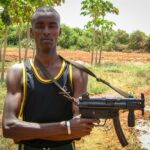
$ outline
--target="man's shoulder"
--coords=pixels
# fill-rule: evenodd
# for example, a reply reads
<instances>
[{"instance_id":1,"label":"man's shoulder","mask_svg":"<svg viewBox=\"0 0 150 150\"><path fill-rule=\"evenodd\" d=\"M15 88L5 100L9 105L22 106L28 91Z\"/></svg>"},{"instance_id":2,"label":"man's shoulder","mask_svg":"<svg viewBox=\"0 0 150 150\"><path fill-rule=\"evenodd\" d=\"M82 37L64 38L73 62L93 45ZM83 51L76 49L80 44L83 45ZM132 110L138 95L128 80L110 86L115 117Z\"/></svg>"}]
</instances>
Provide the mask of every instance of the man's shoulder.
<instances>
[{"instance_id":1,"label":"man's shoulder","mask_svg":"<svg viewBox=\"0 0 150 150\"><path fill-rule=\"evenodd\" d=\"M76 64L76 66L72 65L74 70L76 70L80 72L85 72L80 68L82 67L78 67ZM81 64L79 65L84 66L84 62L79 60L75 60L77 61L73 61L77 64Z\"/></svg>"},{"instance_id":2,"label":"man's shoulder","mask_svg":"<svg viewBox=\"0 0 150 150\"><path fill-rule=\"evenodd\" d=\"M15 72L19 72L22 71L24 66L23 63L15 63L17 64L13 64L13 65L9 67L8 72L11 71L12 73L12 70L15 74Z\"/></svg>"},{"instance_id":3,"label":"man's shoulder","mask_svg":"<svg viewBox=\"0 0 150 150\"><path fill-rule=\"evenodd\" d=\"M79 68L76 66L77 67L73 66L73 72L78 79L78 77L87 78L87 73L80 68ZM84 66L84 62L80 61L75 61L75 62L80 64Z\"/></svg>"},{"instance_id":4,"label":"man's shoulder","mask_svg":"<svg viewBox=\"0 0 150 150\"><path fill-rule=\"evenodd\" d=\"M17 64L13 64L13 65L9 67L7 75L9 77L16 79L22 78L22 74L24 66L23 63L15 63Z\"/></svg>"}]
</instances>

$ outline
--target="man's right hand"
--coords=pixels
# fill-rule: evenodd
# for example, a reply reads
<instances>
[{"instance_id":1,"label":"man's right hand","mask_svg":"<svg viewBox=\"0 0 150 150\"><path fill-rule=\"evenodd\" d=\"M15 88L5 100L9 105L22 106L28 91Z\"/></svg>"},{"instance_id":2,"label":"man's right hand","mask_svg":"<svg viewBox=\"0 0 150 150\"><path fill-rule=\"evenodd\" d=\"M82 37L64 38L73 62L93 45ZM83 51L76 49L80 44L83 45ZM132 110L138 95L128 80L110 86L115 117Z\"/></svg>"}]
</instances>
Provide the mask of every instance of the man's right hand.
<instances>
[{"instance_id":1,"label":"man's right hand","mask_svg":"<svg viewBox=\"0 0 150 150\"><path fill-rule=\"evenodd\" d=\"M70 120L71 136L75 138L80 138L82 137L90 134L94 126L93 122L94 123L98 123L98 120L94 119L89 119L81 118L77 116L75 117L74 118Z\"/></svg>"}]
</instances>

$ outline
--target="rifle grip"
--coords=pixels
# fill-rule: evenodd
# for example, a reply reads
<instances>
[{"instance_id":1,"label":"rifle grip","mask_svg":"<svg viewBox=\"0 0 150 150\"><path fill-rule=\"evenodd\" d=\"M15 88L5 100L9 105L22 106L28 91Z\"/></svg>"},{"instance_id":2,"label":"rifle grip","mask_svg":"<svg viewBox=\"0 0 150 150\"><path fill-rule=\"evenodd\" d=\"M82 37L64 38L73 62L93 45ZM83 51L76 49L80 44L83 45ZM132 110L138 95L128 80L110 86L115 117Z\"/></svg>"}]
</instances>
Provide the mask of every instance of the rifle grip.
<instances>
[{"instance_id":1,"label":"rifle grip","mask_svg":"<svg viewBox=\"0 0 150 150\"><path fill-rule=\"evenodd\" d=\"M135 117L134 110L129 110L128 119L128 126L130 127L134 127L135 125Z\"/></svg>"}]
</instances>

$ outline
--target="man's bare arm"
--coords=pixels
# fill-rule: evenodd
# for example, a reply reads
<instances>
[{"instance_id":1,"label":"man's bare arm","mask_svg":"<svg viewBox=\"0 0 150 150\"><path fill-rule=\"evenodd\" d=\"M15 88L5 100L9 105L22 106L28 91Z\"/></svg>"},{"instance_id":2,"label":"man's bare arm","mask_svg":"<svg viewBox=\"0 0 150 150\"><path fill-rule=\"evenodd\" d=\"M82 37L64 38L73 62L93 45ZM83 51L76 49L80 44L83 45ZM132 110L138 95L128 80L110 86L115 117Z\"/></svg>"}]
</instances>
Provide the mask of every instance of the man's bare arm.
<instances>
[{"instance_id":1,"label":"man's bare arm","mask_svg":"<svg viewBox=\"0 0 150 150\"><path fill-rule=\"evenodd\" d=\"M77 98L81 96L83 96L81 95L87 91L88 76L87 73L84 72L76 68L73 68L73 83L74 97Z\"/></svg>"},{"instance_id":2,"label":"man's bare arm","mask_svg":"<svg viewBox=\"0 0 150 150\"><path fill-rule=\"evenodd\" d=\"M13 67L9 69L7 77L7 94L5 100L4 112L3 117L3 133L5 137L11 138L17 141L31 139L42 138L50 136L53 138L54 135L64 134L67 133L66 128L63 124L59 123L45 123L41 124L37 123L32 123L19 120L18 117L20 109L22 97L22 66L20 65L14 65Z\"/></svg>"}]
</instances>

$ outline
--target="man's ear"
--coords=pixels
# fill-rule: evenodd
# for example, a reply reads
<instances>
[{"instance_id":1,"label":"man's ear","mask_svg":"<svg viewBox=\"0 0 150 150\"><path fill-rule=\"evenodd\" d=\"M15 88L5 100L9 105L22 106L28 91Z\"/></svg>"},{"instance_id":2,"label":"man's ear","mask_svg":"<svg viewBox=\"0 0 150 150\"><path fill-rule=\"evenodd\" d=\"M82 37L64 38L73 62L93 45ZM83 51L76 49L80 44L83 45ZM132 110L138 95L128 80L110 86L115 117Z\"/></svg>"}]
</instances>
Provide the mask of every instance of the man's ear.
<instances>
[{"instance_id":1,"label":"man's ear","mask_svg":"<svg viewBox=\"0 0 150 150\"><path fill-rule=\"evenodd\" d=\"M31 27L30 29L30 34L32 38L33 36L33 31Z\"/></svg>"},{"instance_id":2,"label":"man's ear","mask_svg":"<svg viewBox=\"0 0 150 150\"><path fill-rule=\"evenodd\" d=\"M59 36L60 36L62 32L62 29L60 27Z\"/></svg>"}]
</instances>

